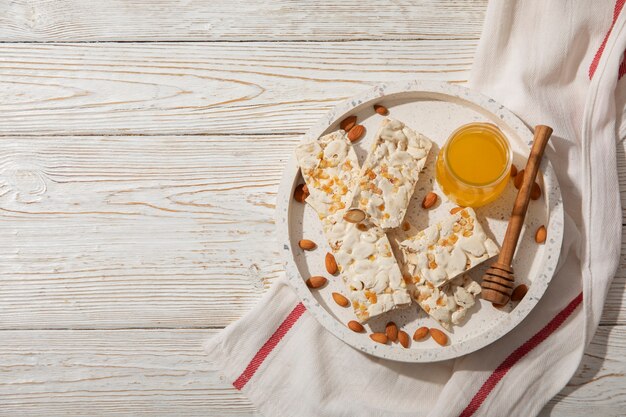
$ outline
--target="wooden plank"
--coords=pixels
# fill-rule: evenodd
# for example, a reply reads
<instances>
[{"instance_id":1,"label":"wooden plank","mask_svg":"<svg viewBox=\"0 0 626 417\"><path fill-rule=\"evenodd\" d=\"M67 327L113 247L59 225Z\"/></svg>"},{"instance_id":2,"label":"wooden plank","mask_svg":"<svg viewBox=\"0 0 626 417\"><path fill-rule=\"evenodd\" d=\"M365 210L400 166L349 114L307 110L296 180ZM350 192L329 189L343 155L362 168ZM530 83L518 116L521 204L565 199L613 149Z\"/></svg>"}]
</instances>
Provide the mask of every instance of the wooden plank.
<instances>
[{"instance_id":1,"label":"wooden plank","mask_svg":"<svg viewBox=\"0 0 626 417\"><path fill-rule=\"evenodd\" d=\"M252 417L260 415L243 395L225 383L203 354L202 347L203 340L216 332L209 330L146 330L140 331L129 330L125 331L2 331L0 341L0 415L5 416L153 416L171 416L175 415L198 416Z\"/></svg>"},{"instance_id":2,"label":"wooden plank","mask_svg":"<svg viewBox=\"0 0 626 417\"><path fill-rule=\"evenodd\" d=\"M380 1L370 5L354 0L312 2L304 0L292 0L276 2L252 2L241 0L215 0L211 1L191 0L182 2L174 0L110 0L103 2L72 0L57 1L35 0L18 0L0 3L0 41L195 41L290 40L303 40L307 41L368 39L372 40L407 39L476 39L480 36L487 0Z\"/></svg>"},{"instance_id":3,"label":"wooden plank","mask_svg":"<svg viewBox=\"0 0 626 417\"><path fill-rule=\"evenodd\" d=\"M399 42L315 42L279 43L275 42L209 43L24 44L6 43L0 49L0 135L35 134L71 135L168 134L235 134L302 133L337 103L382 82L409 80L417 78L460 82L467 79L476 44L476 40L423 40Z\"/></svg>"},{"instance_id":4,"label":"wooden plank","mask_svg":"<svg viewBox=\"0 0 626 417\"><path fill-rule=\"evenodd\" d=\"M220 416L255 417L260 415L245 397L222 380L217 370L210 365L201 349L202 340L215 334L215 330L147 330L83 331L60 330L56 331L3 331L0 340L0 415L57 416L108 415L159 416L181 415L190 416ZM622 389L626 363L626 326L601 328L587 351L579 371L570 383L543 412L542 416L621 416L626 405L626 395Z\"/></svg>"},{"instance_id":5,"label":"wooden plank","mask_svg":"<svg viewBox=\"0 0 626 417\"><path fill-rule=\"evenodd\" d=\"M274 214L276 193L284 165L300 136L228 136L0 137L0 305L2 309L0 329L170 327L221 327L241 317L258 299L282 269L275 238ZM608 296L603 319L604 324L626 323L626 290L626 258Z\"/></svg>"}]
</instances>

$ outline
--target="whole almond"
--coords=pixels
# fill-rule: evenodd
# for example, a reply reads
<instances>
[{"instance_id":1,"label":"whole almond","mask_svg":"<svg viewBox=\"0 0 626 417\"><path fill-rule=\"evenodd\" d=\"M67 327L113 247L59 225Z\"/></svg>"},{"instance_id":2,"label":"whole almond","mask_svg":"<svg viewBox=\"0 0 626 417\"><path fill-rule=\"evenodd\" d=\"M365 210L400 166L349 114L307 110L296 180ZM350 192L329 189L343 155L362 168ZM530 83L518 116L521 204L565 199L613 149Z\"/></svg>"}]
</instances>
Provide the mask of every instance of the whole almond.
<instances>
[{"instance_id":1,"label":"whole almond","mask_svg":"<svg viewBox=\"0 0 626 417\"><path fill-rule=\"evenodd\" d=\"M325 257L325 265L326 269L329 274L334 275L338 272L338 267L336 261L334 257L331 253L327 253Z\"/></svg>"},{"instance_id":2,"label":"whole almond","mask_svg":"<svg viewBox=\"0 0 626 417\"><path fill-rule=\"evenodd\" d=\"M339 293L333 291L332 295L333 299L336 303L337 304L342 307L346 307L350 305L349 301L346 297Z\"/></svg>"},{"instance_id":3,"label":"whole almond","mask_svg":"<svg viewBox=\"0 0 626 417\"><path fill-rule=\"evenodd\" d=\"M543 225L537 229L535 236L535 240L537 244L543 244L546 240L547 236L547 232L546 227Z\"/></svg>"},{"instance_id":4,"label":"whole almond","mask_svg":"<svg viewBox=\"0 0 626 417\"><path fill-rule=\"evenodd\" d=\"M357 124L349 130L347 136L350 141L351 142L355 142L357 141L364 135L365 131L365 127Z\"/></svg>"},{"instance_id":5,"label":"whole almond","mask_svg":"<svg viewBox=\"0 0 626 417\"><path fill-rule=\"evenodd\" d=\"M384 106L376 104L376 105L373 106L376 113L383 116L387 115L389 113L388 109Z\"/></svg>"},{"instance_id":6,"label":"whole almond","mask_svg":"<svg viewBox=\"0 0 626 417\"><path fill-rule=\"evenodd\" d=\"M344 119L340 122L340 128L347 132L353 127L355 126L357 121L357 117L353 115L354 116L349 116Z\"/></svg>"},{"instance_id":7,"label":"whole almond","mask_svg":"<svg viewBox=\"0 0 626 417\"><path fill-rule=\"evenodd\" d=\"M388 338L386 334L384 333L372 333L371 335L370 333L370 338L374 341L378 343L385 344L387 344L388 340Z\"/></svg>"},{"instance_id":8,"label":"whole almond","mask_svg":"<svg viewBox=\"0 0 626 417\"><path fill-rule=\"evenodd\" d=\"M518 173L518 171L517 167L513 164L511 166L510 172L510 176L512 177L516 177Z\"/></svg>"},{"instance_id":9,"label":"whole almond","mask_svg":"<svg viewBox=\"0 0 626 417\"><path fill-rule=\"evenodd\" d=\"M429 192L424 198L422 204L422 208L427 209L431 208L437 201L438 197L434 192Z\"/></svg>"},{"instance_id":10,"label":"whole almond","mask_svg":"<svg viewBox=\"0 0 626 417\"><path fill-rule=\"evenodd\" d=\"M439 345L443 346L447 345L448 341L448 338L446 334L440 330L435 328L430 328L430 333L432 337Z\"/></svg>"},{"instance_id":11,"label":"whole almond","mask_svg":"<svg viewBox=\"0 0 626 417\"><path fill-rule=\"evenodd\" d=\"M413 336L413 340L415 341L419 341L425 339L429 334L429 329L426 327L419 327L415 332Z\"/></svg>"},{"instance_id":12,"label":"whole almond","mask_svg":"<svg viewBox=\"0 0 626 417\"><path fill-rule=\"evenodd\" d=\"M359 333L360 333L365 331L364 327L358 322L353 320L351 321L349 321L347 325L352 331Z\"/></svg>"},{"instance_id":13,"label":"whole almond","mask_svg":"<svg viewBox=\"0 0 626 417\"><path fill-rule=\"evenodd\" d=\"M397 325L393 322L388 322L385 329L385 333L389 341L393 342L397 342L396 341L398 337L398 330Z\"/></svg>"},{"instance_id":14,"label":"whole almond","mask_svg":"<svg viewBox=\"0 0 626 417\"><path fill-rule=\"evenodd\" d=\"M313 276L306 280L306 282L307 286L314 289L319 288L325 285L327 281L328 280L324 277L320 276Z\"/></svg>"},{"instance_id":15,"label":"whole almond","mask_svg":"<svg viewBox=\"0 0 626 417\"><path fill-rule=\"evenodd\" d=\"M512 294L511 295L511 301L517 302L518 301L522 300L526 294L528 290L528 287L524 284L520 284L514 289Z\"/></svg>"},{"instance_id":16,"label":"whole almond","mask_svg":"<svg viewBox=\"0 0 626 417\"><path fill-rule=\"evenodd\" d=\"M399 331L398 336L398 340L401 345L405 348L408 348L410 343L410 339L408 334L404 331Z\"/></svg>"},{"instance_id":17,"label":"whole almond","mask_svg":"<svg viewBox=\"0 0 626 417\"><path fill-rule=\"evenodd\" d=\"M515 188L519 190L521 187L523 181L524 175L524 168L517 173L517 174L514 179L514 184Z\"/></svg>"},{"instance_id":18,"label":"whole almond","mask_svg":"<svg viewBox=\"0 0 626 417\"><path fill-rule=\"evenodd\" d=\"M317 247L316 243L310 240L306 239L303 239L299 241L298 244L301 249L309 251L313 250Z\"/></svg>"},{"instance_id":19,"label":"whole almond","mask_svg":"<svg viewBox=\"0 0 626 417\"><path fill-rule=\"evenodd\" d=\"M308 188L304 188L307 186L304 184L299 184L301 185L297 185L294 191L294 199L300 203L304 203L306 198L309 196Z\"/></svg>"},{"instance_id":20,"label":"whole almond","mask_svg":"<svg viewBox=\"0 0 626 417\"><path fill-rule=\"evenodd\" d=\"M366 216L365 212L359 209L350 209L344 214L343 219L348 222L351 223L358 223L364 220Z\"/></svg>"},{"instance_id":21,"label":"whole almond","mask_svg":"<svg viewBox=\"0 0 626 417\"><path fill-rule=\"evenodd\" d=\"M454 215L455 214L464 209L462 208L464 207L455 207L450 210L450 214Z\"/></svg>"},{"instance_id":22,"label":"whole almond","mask_svg":"<svg viewBox=\"0 0 626 417\"><path fill-rule=\"evenodd\" d=\"M537 182L533 183L530 194L530 198L533 200L536 200L540 198L542 194L541 188Z\"/></svg>"},{"instance_id":23,"label":"whole almond","mask_svg":"<svg viewBox=\"0 0 626 417\"><path fill-rule=\"evenodd\" d=\"M500 304L496 303L492 303L492 306L498 309L501 309L505 307L508 303Z\"/></svg>"},{"instance_id":24,"label":"whole almond","mask_svg":"<svg viewBox=\"0 0 626 417\"><path fill-rule=\"evenodd\" d=\"M411 227L410 223L406 221L402 223L402 230L405 231L409 231Z\"/></svg>"}]
</instances>

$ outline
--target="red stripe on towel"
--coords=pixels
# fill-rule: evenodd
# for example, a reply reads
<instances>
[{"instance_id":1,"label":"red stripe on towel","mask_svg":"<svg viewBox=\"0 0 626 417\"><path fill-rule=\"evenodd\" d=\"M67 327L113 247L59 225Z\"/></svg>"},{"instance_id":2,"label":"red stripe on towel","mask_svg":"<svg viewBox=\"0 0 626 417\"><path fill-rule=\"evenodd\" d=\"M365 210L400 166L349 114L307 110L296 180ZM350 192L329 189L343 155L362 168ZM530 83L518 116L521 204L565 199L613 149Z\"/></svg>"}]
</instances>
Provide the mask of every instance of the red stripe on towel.
<instances>
[{"instance_id":1,"label":"red stripe on towel","mask_svg":"<svg viewBox=\"0 0 626 417\"><path fill-rule=\"evenodd\" d=\"M598 64L603 52L614 25L623 7L626 2L626 0L616 0L616 2L613 15L613 19L610 27L606 34L602 43L595 55L589 68L589 78L592 78L597 68Z\"/></svg>"},{"instance_id":2,"label":"red stripe on towel","mask_svg":"<svg viewBox=\"0 0 626 417\"><path fill-rule=\"evenodd\" d=\"M583 298L582 291L543 328L506 358L496 369L485 382L478 391L464 410L459 417L471 417L478 409L498 383L518 361L531 351L555 331L568 318L581 302Z\"/></svg>"},{"instance_id":3,"label":"red stripe on towel","mask_svg":"<svg viewBox=\"0 0 626 417\"><path fill-rule=\"evenodd\" d=\"M618 80L622 78L626 73L626 50L623 55L621 63L619 67Z\"/></svg>"},{"instance_id":4,"label":"red stripe on towel","mask_svg":"<svg viewBox=\"0 0 626 417\"><path fill-rule=\"evenodd\" d=\"M239 377L233 382L233 386L238 390L241 390L252 377L267 357L273 350L285 335L297 321L306 309L302 303L298 303L283 321L272 335L259 350Z\"/></svg>"}]
</instances>

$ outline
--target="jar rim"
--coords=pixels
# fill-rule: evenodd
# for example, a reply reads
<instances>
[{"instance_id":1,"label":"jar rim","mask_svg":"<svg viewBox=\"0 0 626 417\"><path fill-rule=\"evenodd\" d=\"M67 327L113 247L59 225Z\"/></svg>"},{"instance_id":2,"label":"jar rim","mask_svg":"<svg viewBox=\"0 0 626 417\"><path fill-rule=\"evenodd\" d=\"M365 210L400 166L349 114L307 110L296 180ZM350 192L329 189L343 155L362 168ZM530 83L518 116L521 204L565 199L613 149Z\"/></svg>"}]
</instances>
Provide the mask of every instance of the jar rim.
<instances>
[{"instance_id":1,"label":"jar rim","mask_svg":"<svg viewBox=\"0 0 626 417\"><path fill-rule=\"evenodd\" d=\"M512 163L512 154L509 142L505 135L495 124L486 122L473 122L461 126L451 133L444 146L443 159L444 165L451 176L458 182L471 187L480 188L487 188L499 184L505 176L509 174ZM462 179L454 170L449 163L448 158L448 152L450 143L461 134L475 129L487 130L500 144L506 152L506 158L507 162L497 178L487 183L475 183Z\"/></svg>"}]
</instances>

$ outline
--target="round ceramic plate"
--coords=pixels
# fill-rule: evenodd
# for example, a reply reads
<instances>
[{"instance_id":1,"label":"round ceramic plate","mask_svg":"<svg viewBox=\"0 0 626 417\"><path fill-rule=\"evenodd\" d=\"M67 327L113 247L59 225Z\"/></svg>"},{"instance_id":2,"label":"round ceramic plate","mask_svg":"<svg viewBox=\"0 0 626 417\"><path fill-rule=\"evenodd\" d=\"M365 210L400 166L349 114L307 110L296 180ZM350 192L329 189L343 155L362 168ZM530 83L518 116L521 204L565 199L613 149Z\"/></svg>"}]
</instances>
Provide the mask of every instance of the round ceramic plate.
<instances>
[{"instance_id":1,"label":"round ceramic plate","mask_svg":"<svg viewBox=\"0 0 626 417\"><path fill-rule=\"evenodd\" d=\"M384 345L373 342L366 333L354 333L344 325L355 318L351 308L343 308L335 304L331 296L332 291L345 293L340 277L329 277L324 268L324 256L330 249L325 240L318 217L310 206L296 202L292 197L295 186L303 181L293 154L285 170L279 191L277 205L278 236L287 274L291 284L310 313L331 333L355 348L377 357L406 362L430 362L453 358L470 353L495 341L511 330L526 317L544 293L553 275L561 249L563 228L563 210L560 189L551 164L544 157L538 179L544 193L539 200L531 201L513 264L517 284L525 283L530 288L523 300L500 309L481 299L471 309L464 323L448 333L449 345L441 347L430 338L420 342L412 341L408 350L397 344ZM407 83L382 85L357 96L337 106L309 131L302 140L309 141L339 128L339 122L348 115L356 115L367 130L365 137L353 145L362 164L383 117L374 112L373 104L381 104L389 108L389 117L397 119L431 139L434 143L425 168L421 173L405 219L413 226L407 232L397 229L387 233L393 245L447 216L453 205L441 191L434 177L434 164L440 148L456 128L469 122L484 121L496 124L507 136L514 154L513 163L520 169L524 167L532 139L532 133L519 118L493 100L465 88L447 83L414 81ZM502 196L495 202L476 210L479 220L490 236L501 246L516 192L511 180ZM368 333L384 331L385 324L391 320L411 336L419 326L442 328L414 303L409 307L393 311L371 320L365 326ZM323 275L329 278L329 284L318 290L310 290L304 280L313 275ZM431 190L441 197L437 204L428 211L421 208L421 200ZM535 230L546 224L548 240L542 246L534 242ZM298 247L298 241L304 238L311 239L319 245L315 251L305 252ZM470 276L479 282L490 261L471 270Z\"/></svg>"}]
</instances>

